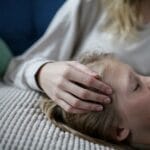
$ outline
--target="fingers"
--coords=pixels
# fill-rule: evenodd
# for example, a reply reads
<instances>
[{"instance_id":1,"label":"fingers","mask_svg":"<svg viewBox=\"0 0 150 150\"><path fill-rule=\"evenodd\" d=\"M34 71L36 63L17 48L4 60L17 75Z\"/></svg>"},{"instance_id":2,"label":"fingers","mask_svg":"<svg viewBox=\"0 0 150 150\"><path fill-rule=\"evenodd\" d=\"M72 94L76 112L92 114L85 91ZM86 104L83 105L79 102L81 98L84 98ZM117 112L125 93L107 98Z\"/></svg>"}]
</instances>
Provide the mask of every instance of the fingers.
<instances>
[{"instance_id":1,"label":"fingers","mask_svg":"<svg viewBox=\"0 0 150 150\"><path fill-rule=\"evenodd\" d=\"M91 70L87 67L86 66L81 64L76 61L73 61L69 63L70 65L74 67L74 66L80 70L82 72L86 73L90 75L92 75L96 77L99 75L95 72Z\"/></svg>"},{"instance_id":2,"label":"fingers","mask_svg":"<svg viewBox=\"0 0 150 150\"><path fill-rule=\"evenodd\" d=\"M60 98L64 100L66 101L64 102L66 102L74 108L76 109L80 109L86 111L84 110L89 111L101 111L103 110L103 106L96 104L88 102L83 101L75 97L69 93L68 93L65 91L60 91L58 95L59 100Z\"/></svg>"},{"instance_id":3,"label":"fingers","mask_svg":"<svg viewBox=\"0 0 150 150\"><path fill-rule=\"evenodd\" d=\"M56 99L57 104L61 107L67 112L72 113L79 113L79 114L88 112L88 111L80 109L77 109L70 105L65 101L62 99L58 99L57 101Z\"/></svg>"},{"instance_id":4,"label":"fingers","mask_svg":"<svg viewBox=\"0 0 150 150\"><path fill-rule=\"evenodd\" d=\"M107 96L99 93L99 94L95 92L91 91L87 89L85 89L71 82L67 81L65 81L63 87L64 85L63 89L66 91L67 91L73 95L74 95L80 99L85 100L87 100L88 102L88 100L99 103L103 104L107 104L111 102L110 98Z\"/></svg>"},{"instance_id":5,"label":"fingers","mask_svg":"<svg viewBox=\"0 0 150 150\"><path fill-rule=\"evenodd\" d=\"M90 111L98 111L102 110L103 106L95 103L90 102L90 101L97 102L101 104L109 103L109 99L107 100L108 97L103 94L110 94L110 92L111 88L109 86L98 79L99 76L95 73L94 73L89 69L87 67L76 62L72 63L67 62L61 62L59 63L49 64L42 75L42 81L43 85L42 87L47 95L52 98L55 102L65 110L68 112L75 113L84 113ZM90 89L97 89L96 92L95 92ZM64 69L60 70L60 67Z\"/></svg>"},{"instance_id":6,"label":"fingers","mask_svg":"<svg viewBox=\"0 0 150 150\"><path fill-rule=\"evenodd\" d=\"M87 87L91 87L97 89L101 92L107 94L111 94L112 92L111 88L106 84L99 80L87 74L80 71L77 72L74 68L69 68L71 69L67 76L68 79L72 81L74 81L78 83L80 83L86 86Z\"/></svg>"}]
</instances>

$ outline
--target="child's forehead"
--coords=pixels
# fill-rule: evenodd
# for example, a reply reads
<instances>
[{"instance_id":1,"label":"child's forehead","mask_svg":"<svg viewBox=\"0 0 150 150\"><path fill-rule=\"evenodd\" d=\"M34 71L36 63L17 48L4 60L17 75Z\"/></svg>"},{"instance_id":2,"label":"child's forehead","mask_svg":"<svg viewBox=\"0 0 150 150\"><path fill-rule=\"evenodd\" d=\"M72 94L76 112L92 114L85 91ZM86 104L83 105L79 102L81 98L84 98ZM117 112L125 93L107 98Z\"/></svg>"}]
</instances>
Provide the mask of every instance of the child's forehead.
<instances>
[{"instance_id":1,"label":"child's forehead","mask_svg":"<svg viewBox=\"0 0 150 150\"><path fill-rule=\"evenodd\" d=\"M98 61L92 64L90 64L90 68L94 71L98 73L102 78L103 81L104 79L104 83L105 82L109 81L108 82L113 79L113 80L116 79L118 80L120 78L126 74L127 74L127 71L128 73L130 67L126 64L125 64L120 61L116 59L106 59L102 61Z\"/></svg>"},{"instance_id":2,"label":"child's forehead","mask_svg":"<svg viewBox=\"0 0 150 150\"><path fill-rule=\"evenodd\" d=\"M120 74L125 73L129 70L130 66L124 63L115 57L105 57L105 58L98 60L95 61L88 64L87 65L90 69L98 73L104 80L104 81L107 80L108 74L109 76L110 79L112 75L117 74L115 75L122 73Z\"/></svg>"}]
</instances>

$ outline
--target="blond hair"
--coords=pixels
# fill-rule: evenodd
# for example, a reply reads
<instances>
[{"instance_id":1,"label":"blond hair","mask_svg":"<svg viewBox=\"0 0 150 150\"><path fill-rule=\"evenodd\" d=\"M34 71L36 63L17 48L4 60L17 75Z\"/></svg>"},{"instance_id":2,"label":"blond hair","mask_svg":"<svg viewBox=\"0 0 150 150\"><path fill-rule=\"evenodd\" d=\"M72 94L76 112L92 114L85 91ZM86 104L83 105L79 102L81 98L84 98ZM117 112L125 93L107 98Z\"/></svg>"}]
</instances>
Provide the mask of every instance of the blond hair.
<instances>
[{"instance_id":1,"label":"blond hair","mask_svg":"<svg viewBox=\"0 0 150 150\"><path fill-rule=\"evenodd\" d=\"M140 11L141 0L102 0L107 13L106 17L107 19L106 23L104 27L104 29L112 32L115 33L121 37L125 38L130 37L134 38L137 34L137 32L140 28L141 30L142 20L142 15Z\"/></svg>"},{"instance_id":2,"label":"blond hair","mask_svg":"<svg viewBox=\"0 0 150 150\"><path fill-rule=\"evenodd\" d=\"M120 117L114 106L114 103L109 104L102 112L90 112L82 114L75 114L69 113L65 111L59 106L52 101L46 98L42 98L41 104L40 106L42 110L50 120L62 129L73 133L83 138L93 142L109 146L112 146L118 149L127 149L127 147L123 148L113 144L117 142L113 137L113 132L118 125L120 120ZM99 55L95 53L91 55L87 55L83 57L82 57L80 62L86 65L90 65L91 69L92 68L96 66L100 69L102 65L103 66L99 73L99 70L97 70L102 78L104 77L105 67L106 63L103 63L103 60L110 59L114 59L114 56L110 54L101 54ZM108 142L112 142L111 144ZM101 66L98 65L101 64Z\"/></svg>"}]
</instances>

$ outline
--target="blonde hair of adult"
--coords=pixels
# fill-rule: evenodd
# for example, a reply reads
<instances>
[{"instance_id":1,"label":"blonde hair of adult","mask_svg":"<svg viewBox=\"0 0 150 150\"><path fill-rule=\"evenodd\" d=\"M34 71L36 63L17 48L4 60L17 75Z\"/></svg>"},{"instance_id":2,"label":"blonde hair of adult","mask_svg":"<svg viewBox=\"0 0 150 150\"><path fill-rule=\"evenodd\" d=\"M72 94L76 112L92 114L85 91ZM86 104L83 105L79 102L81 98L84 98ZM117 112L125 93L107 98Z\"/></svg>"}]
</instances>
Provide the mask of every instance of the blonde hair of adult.
<instances>
[{"instance_id":1,"label":"blonde hair of adult","mask_svg":"<svg viewBox=\"0 0 150 150\"><path fill-rule=\"evenodd\" d=\"M120 116L119 115L115 109L114 104L112 103L105 108L103 112L89 112L82 114L75 114L69 113L65 111L59 106L52 101L47 98L42 97L40 106L43 112L55 125L59 127L65 131L68 131L76 135L92 142L110 146L117 149L128 149L130 148L124 145L121 145L116 141L114 140L113 135L114 127L116 127L120 120ZM80 61L81 63L86 65L92 69L93 69L97 70L99 74L102 78L102 80L105 80L105 72L106 68L109 68L110 62L108 66L106 62L111 61L115 62L116 59L113 58L114 56L110 54L99 54L93 53L92 55L90 54L84 55L84 56ZM128 141L126 141L126 144L128 144ZM120 146L117 146L118 143ZM110 144L109 142L105 141L110 141ZM117 142L117 144L113 144L116 143ZM107 60L105 61L102 60Z\"/></svg>"},{"instance_id":2,"label":"blonde hair of adult","mask_svg":"<svg viewBox=\"0 0 150 150\"><path fill-rule=\"evenodd\" d=\"M137 31L141 29L142 21L142 14L140 10L141 10L142 2L142 0L102 0L105 8L106 10L107 16L106 14L107 21L105 25L104 24L104 29L112 32L115 33L115 34L125 38L130 37L132 38L136 36L137 35Z\"/></svg>"}]
</instances>

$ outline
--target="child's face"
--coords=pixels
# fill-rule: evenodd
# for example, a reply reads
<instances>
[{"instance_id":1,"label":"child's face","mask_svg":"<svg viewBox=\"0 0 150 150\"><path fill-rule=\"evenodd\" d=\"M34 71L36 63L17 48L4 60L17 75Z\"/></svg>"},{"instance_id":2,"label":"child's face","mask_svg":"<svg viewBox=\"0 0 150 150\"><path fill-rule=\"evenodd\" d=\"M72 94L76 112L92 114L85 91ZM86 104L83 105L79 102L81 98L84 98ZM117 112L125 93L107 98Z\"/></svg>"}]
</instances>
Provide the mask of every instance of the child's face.
<instances>
[{"instance_id":1,"label":"child's face","mask_svg":"<svg viewBox=\"0 0 150 150\"><path fill-rule=\"evenodd\" d=\"M113 62L113 61L108 62L108 66L110 65L106 71L106 75L105 76L107 83L111 85L114 91L113 97L114 103L123 121L123 125L131 131L133 135L133 141L139 143L146 144L150 144L150 92L150 77L148 77L142 76L138 74L128 65L122 63L118 61Z\"/></svg>"}]
</instances>

